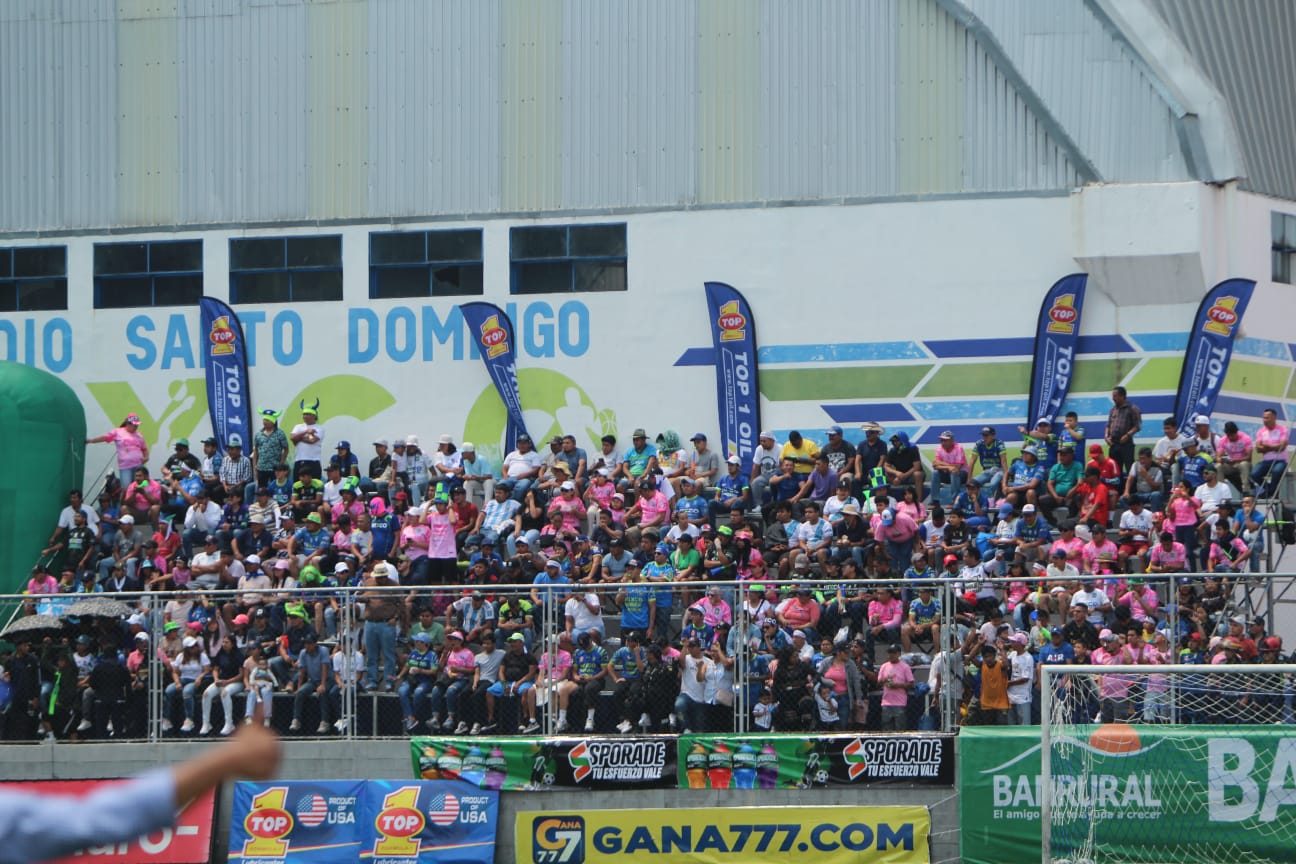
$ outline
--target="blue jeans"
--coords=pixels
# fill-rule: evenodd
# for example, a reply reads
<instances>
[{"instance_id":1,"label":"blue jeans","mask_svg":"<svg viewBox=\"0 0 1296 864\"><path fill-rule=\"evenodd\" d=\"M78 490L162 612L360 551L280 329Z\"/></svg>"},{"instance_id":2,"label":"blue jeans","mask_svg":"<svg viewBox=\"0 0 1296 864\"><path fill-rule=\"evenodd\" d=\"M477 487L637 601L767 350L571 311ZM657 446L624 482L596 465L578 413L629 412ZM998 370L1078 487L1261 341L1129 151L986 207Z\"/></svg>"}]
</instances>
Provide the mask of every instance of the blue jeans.
<instances>
[{"instance_id":1,"label":"blue jeans","mask_svg":"<svg viewBox=\"0 0 1296 864\"><path fill-rule=\"evenodd\" d=\"M437 685L431 692L432 713L439 715L446 714L450 715L458 714L459 700L464 691L468 688L471 682L469 678L456 678L443 687Z\"/></svg>"},{"instance_id":2,"label":"blue jeans","mask_svg":"<svg viewBox=\"0 0 1296 864\"><path fill-rule=\"evenodd\" d=\"M935 470L933 481L933 503L939 503L945 507L950 506L955 498L962 493L963 487L967 480L967 471L953 471Z\"/></svg>"},{"instance_id":3,"label":"blue jeans","mask_svg":"<svg viewBox=\"0 0 1296 864\"><path fill-rule=\"evenodd\" d=\"M526 478L517 481L507 480L502 482L510 491L510 497L514 500L520 503L524 502L526 494L533 484L535 478Z\"/></svg>"},{"instance_id":4,"label":"blue jeans","mask_svg":"<svg viewBox=\"0 0 1296 864\"><path fill-rule=\"evenodd\" d=\"M885 544L886 553L892 570L898 573L903 573L910 565L914 547L914 538L902 542L887 540Z\"/></svg>"},{"instance_id":5,"label":"blue jeans","mask_svg":"<svg viewBox=\"0 0 1296 864\"><path fill-rule=\"evenodd\" d=\"M115 562L112 557L107 557L99 562L99 569L98 582L102 584L107 582L111 575ZM129 559L124 562L124 572L128 578L134 578L136 571L139 559Z\"/></svg>"},{"instance_id":6,"label":"blue jeans","mask_svg":"<svg viewBox=\"0 0 1296 864\"><path fill-rule=\"evenodd\" d=\"M364 639L366 663L365 687L374 688L378 686L378 671L380 655L382 660L385 682L390 685L397 674L395 656L396 628L386 621L366 621L364 625Z\"/></svg>"},{"instance_id":7,"label":"blue jeans","mask_svg":"<svg viewBox=\"0 0 1296 864\"><path fill-rule=\"evenodd\" d=\"M196 681L193 679L183 678L179 687L174 682L168 685L165 690L166 704L166 716L170 716L178 699L183 701L185 719L194 720L196 715Z\"/></svg>"},{"instance_id":8,"label":"blue jeans","mask_svg":"<svg viewBox=\"0 0 1296 864\"><path fill-rule=\"evenodd\" d=\"M1251 479L1255 494L1257 498L1265 498L1274 497L1282 477L1287 467L1286 459L1260 460L1252 472Z\"/></svg>"},{"instance_id":9,"label":"blue jeans","mask_svg":"<svg viewBox=\"0 0 1296 864\"><path fill-rule=\"evenodd\" d=\"M429 700L429 694L434 690L435 682L431 677L423 676L417 684L413 684L408 680L404 681L399 688L398 694L403 717L419 716L425 703Z\"/></svg>"},{"instance_id":10,"label":"blue jeans","mask_svg":"<svg viewBox=\"0 0 1296 864\"><path fill-rule=\"evenodd\" d=\"M986 490L986 495L992 498L998 497L998 490L1004 475L1002 470L998 468L994 468L983 472L974 478L980 485L981 490Z\"/></svg>"},{"instance_id":11,"label":"blue jeans","mask_svg":"<svg viewBox=\"0 0 1296 864\"><path fill-rule=\"evenodd\" d=\"M308 681L296 691L294 697L293 720L300 721L302 703L309 698L318 698L321 723L329 722L334 713L334 702L337 698L338 692L334 680L330 677L325 680L326 692L322 696L316 692L321 682L317 681Z\"/></svg>"},{"instance_id":12,"label":"blue jeans","mask_svg":"<svg viewBox=\"0 0 1296 864\"><path fill-rule=\"evenodd\" d=\"M676 699L674 710L678 716L684 728L694 733L706 732L707 727L706 717L707 709L706 703L696 701L682 692Z\"/></svg>"}]
</instances>

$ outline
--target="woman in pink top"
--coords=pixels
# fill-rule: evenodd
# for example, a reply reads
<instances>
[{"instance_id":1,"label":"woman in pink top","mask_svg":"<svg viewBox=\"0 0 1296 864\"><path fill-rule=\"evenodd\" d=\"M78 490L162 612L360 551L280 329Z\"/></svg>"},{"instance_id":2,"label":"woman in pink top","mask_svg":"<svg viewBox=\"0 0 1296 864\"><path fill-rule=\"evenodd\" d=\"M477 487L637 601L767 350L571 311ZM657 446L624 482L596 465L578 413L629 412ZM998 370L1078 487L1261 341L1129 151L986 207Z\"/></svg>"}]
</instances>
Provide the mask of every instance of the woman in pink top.
<instances>
[{"instance_id":1,"label":"woman in pink top","mask_svg":"<svg viewBox=\"0 0 1296 864\"><path fill-rule=\"evenodd\" d=\"M560 494L551 500L548 509L548 514L560 513L562 518L562 529L577 534L581 533L581 524L586 515L586 509L581 499L577 497L574 483L569 480L563 482L560 487Z\"/></svg>"},{"instance_id":2,"label":"woman in pink top","mask_svg":"<svg viewBox=\"0 0 1296 864\"><path fill-rule=\"evenodd\" d=\"M1166 517L1172 526L1176 541L1182 544L1185 550L1189 569L1199 568L1198 555L1198 534L1197 527L1200 520L1201 503L1193 495L1193 491L1188 481L1182 481L1174 487L1171 500L1166 507Z\"/></svg>"},{"instance_id":3,"label":"woman in pink top","mask_svg":"<svg viewBox=\"0 0 1296 864\"><path fill-rule=\"evenodd\" d=\"M148 461L149 454L147 441L139 433L140 418L136 413L130 413L120 426L103 435L86 439L86 444L113 442L116 446L120 483L123 490L132 482L134 470Z\"/></svg>"},{"instance_id":4,"label":"woman in pink top","mask_svg":"<svg viewBox=\"0 0 1296 864\"><path fill-rule=\"evenodd\" d=\"M897 513L903 513L909 516L916 524L920 525L927 519L927 512L922 503L917 500L917 495L912 487L905 487L902 493L902 499L896 503L894 508Z\"/></svg>"},{"instance_id":5,"label":"woman in pink top","mask_svg":"<svg viewBox=\"0 0 1296 864\"><path fill-rule=\"evenodd\" d=\"M27 585L27 593L33 595L47 595L59 593L58 580L42 568L32 570L32 576Z\"/></svg>"},{"instance_id":6,"label":"woman in pink top","mask_svg":"<svg viewBox=\"0 0 1296 864\"><path fill-rule=\"evenodd\" d=\"M449 509L449 501L439 495L435 500L432 509L428 512L425 520L428 527L428 555L431 579L434 583L445 584L452 584L458 579L457 552L454 527L456 519Z\"/></svg>"},{"instance_id":7,"label":"woman in pink top","mask_svg":"<svg viewBox=\"0 0 1296 864\"><path fill-rule=\"evenodd\" d=\"M1129 581L1130 589L1122 595L1118 595L1117 604L1129 607L1133 619L1141 624L1146 621L1153 619L1160 603L1156 592L1150 585L1142 584L1140 580L1131 577Z\"/></svg>"}]
</instances>

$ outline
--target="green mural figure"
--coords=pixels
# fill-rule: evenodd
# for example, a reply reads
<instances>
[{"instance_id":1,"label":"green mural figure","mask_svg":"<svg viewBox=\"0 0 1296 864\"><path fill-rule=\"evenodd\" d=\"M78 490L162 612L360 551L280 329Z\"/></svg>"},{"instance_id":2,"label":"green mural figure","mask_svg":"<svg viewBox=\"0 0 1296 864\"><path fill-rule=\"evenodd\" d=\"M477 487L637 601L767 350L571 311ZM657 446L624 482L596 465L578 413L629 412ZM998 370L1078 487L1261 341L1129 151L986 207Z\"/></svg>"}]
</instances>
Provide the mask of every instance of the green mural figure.
<instances>
[{"instance_id":1,"label":"green mural figure","mask_svg":"<svg viewBox=\"0 0 1296 864\"><path fill-rule=\"evenodd\" d=\"M543 442L556 434L572 434L577 436L582 446L596 445L603 435L616 433L616 415L611 409L600 410L586 392L574 380L556 371L537 368L518 369L519 394L527 429L537 442ZM484 388L469 410L461 440L472 441L482 455L497 465L503 456L502 447L508 414L495 388L492 384Z\"/></svg>"},{"instance_id":2,"label":"green mural figure","mask_svg":"<svg viewBox=\"0 0 1296 864\"><path fill-rule=\"evenodd\" d=\"M174 380L168 386L168 403L156 417L152 413L128 382L94 382L85 384L89 392L113 424L119 423L127 414L136 413L141 419L140 432L147 441L151 452L159 449L159 444L165 445L161 450L169 451L174 440L191 436L208 411L204 378L191 378Z\"/></svg>"},{"instance_id":3,"label":"green mural figure","mask_svg":"<svg viewBox=\"0 0 1296 864\"><path fill-rule=\"evenodd\" d=\"M316 381L306 386L283 407L280 425L286 430L290 429L300 421L300 405L304 399L309 405L318 399L320 403L320 422L325 423L331 418L344 416L364 420L369 419L397 403L395 397L386 389L372 380L361 376L344 374L330 376ZM254 405L253 415L260 409Z\"/></svg>"}]
</instances>

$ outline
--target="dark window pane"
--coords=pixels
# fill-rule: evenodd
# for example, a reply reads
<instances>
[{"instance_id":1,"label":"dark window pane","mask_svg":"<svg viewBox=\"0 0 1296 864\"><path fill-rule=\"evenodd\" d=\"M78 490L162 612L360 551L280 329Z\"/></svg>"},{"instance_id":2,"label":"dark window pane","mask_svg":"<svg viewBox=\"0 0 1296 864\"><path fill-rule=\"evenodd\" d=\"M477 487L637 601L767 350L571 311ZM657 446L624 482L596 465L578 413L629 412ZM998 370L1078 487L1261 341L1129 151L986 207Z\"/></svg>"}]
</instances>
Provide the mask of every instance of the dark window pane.
<instances>
[{"instance_id":1,"label":"dark window pane","mask_svg":"<svg viewBox=\"0 0 1296 864\"><path fill-rule=\"evenodd\" d=\"M53 247L39 247L17 248L13 250L14 277L45 277L66 275L66 247L55 246Z\"/></svg>"},{"instance_id":2,"label":"dark window pane","mask_svg":"<svg viewBox=\"0 0 1296 864\"><path fill-rule=\"evenodd\" d=\"M414 267L372 268L371 273L371 297L375 299L384 299L410 297L429 297L429 275L427 266Z\"/></svg>"},{"instance_id":3,"label":"dark window pane","mask_svg":"<svg viewBox=\"0 0 1296 864\"><path fill-rule=\"evenodd\" d=\"M552 258L559 258L567 256L567 227L525 227L527 228L511 228L511 258L515 260Z\"/></svg>"},{"instance_id":4,"label":"dark window pane","mask_svg":"<svg viewBox=\"0 0 1296 864\"><path fill-rule=\"evenodd\" d=\"M113 243L111 244L96 244L94 255L94 272L96 276L103 275L141 273L147 272L148 262L147 245L140 243Z\"/></svg>"},{"instance_id":5,"label":"dark window pane","mask_svg":"<svg viewBox=\"0 0 1296 864\"><path fill-rule=\"evenodd\" d=\"M7 278L12 276L12 266L13 250L6 248L0 248L0 278Z\"/></svg>"},{"instance_id":6,"label":"dark window pane","mask_svg":"<svg viewBox=\"0 0 1296 864\"><path fill-rule=\"evenodd\" d=\"M432 295L437 297L479 295L483 293L483 265L462 265L436 268L432 272Z\"/></svg>"},{"instance_id":7,"label":"dark window pane","mask_svg":"<svg viewBox=\"0 0 1296 864\"><path fill-rule=\"evenodd\" d=\"M1283 252L1275 249L1272 253L1272 280L1276 282L1288 283L1292 283L1292 271L1291 273L1292 260L1296 255Z\"/></svg>"},{"instance_id":8,"label":"dark window pane","mask_svg":"<svg viewBox=\"0 0 1296 864\"><path fill-rule=\"evenodd\" d=\"M473 262L482 260L482 233L480 229L454 231L439 231L427 232L427 260L433 262Z\"/></svg>"},{"instance_id":9,"label":"dark window pane","mask_svg":"<svg viewBox=\"0 0 1296 864\"><path fill-rule=\"evenodd\" d=\"M202 271L202 241L187 241L156 243L151 244L149 266L152 273L169 272Z\"/></svg>"},{"instance_id":10,"label":"dark window pane","mask_svg":"<svg viewBox=\"0 0 1296 864\"><path fill-rule=\"evenodd\" d=\"M287 238L287 267L341 267L341 236L335 236Z\"/></svg>"},{"instance_id":11,"label":"dark window pane","mask_svg":"<svg viewBox=\"0 0 1296 864\"><path fill-rule=\"evenodd\" d=\"M96 280L98 287L98 308L120 308L145 307L153 305L152 298L152 280L146 276L128 278L104 278Z\"/></svg>"},{"instance_id":12,"label":"dark window pane","mask_svg":"<svg viewBox=\"0 0 1296 864\"><path fill-rule=\"evenodd\" d=\"M578 292L626 291L626 268L624 263L578 262L573 265L575 273L574 290Z\"/></svg>"},{"instance_id":13,"label":"dark window pane","mask_svg":"<svg viewBox=\"0 0 1296 864\"><path fill-rule=\"evenodd\" d=\"M269 303L285 303L291 301L289 274L281 270L262 272L244 272L231 276L231 301L236 304Z\"/></svg>"},{"instance_id":14,"label":"dark window pane","mask_svg":"<svg viewBox=\"0 0 1296 864\"><path fill-rule=\"evenodd\" d=\"M14 280L4 279L0 279L0 313L18 311L17 298L17 284Z\"/></svg>"},{"instance_id":15,"label":"dark window pane","mask_svg":"<svg viewBox=\"0 0 1296 864\"><path fill-rule=\"evenodd\" d=\"M284 267L284 242L282 238L248 238L230 240L230 270L275 269Z\"/></svg>"},{"instance_id":16,"label":"dark window pane","mask_svg":"<svg viewBox=\"0 0 1296 864\"><path fill-rule=\"evenodd\" d=\"M572 226L570 230L570 253L572 257L626 257L626 226L622 224L606 225Z\"/></svg>"},{"instance_id":17,"label":"dark window pane","mask_svg":"<svg viewBox=\"0 0 1296 864\"><path fill-rule=\"evenodd\" d=\"M1285 215L1276 211L1271 211L1271 236L1272 246L1276 248L1282 245L1284 236L1285 224Z\"/></svg>"},{"instance_id":18,"label":"dark window pane","mask_svg":"<svg viewBox=\"0 0 1296 864\"><path fill-rule=\"evenodd\" d=\"M572 287L572 265L567 262L557 262L553 263L522 263L514 265L514 294L530 294L570 292Z\"/></svg>"},{"instance_id":19,"label":"dark window pane","mask_svg":"<svg viewBox=\"0 0 1296 864\"><path fill-rule=\"evenodd\" d=\"M340 270L296 271L292 275L292 302L338 301L342 299L342 274Z\"/></svg>"},{"instance_id":20,"label":"dark window pane","mask_svg":"<svg viewBox=\"0 0 1296 864\"><path fill-rule=\"evenodd\" d=\"M203 282L201 274L178 276L160 276L154 278L154 306L179 306L196 305L201 297L203 288Z\"/></svg>"},{"instance_id":21,"label":"dark window pane","mask_svg":"<svg viewBox=\"0 0 1296 864\"><path fill-rule=\"evenodd\" d=\"M1286 215L1284 218L1285 227L1283 244L1288 251L1296 250L1296 216Z\"/></svg>"},{"instance_id":22,"label":"dark window pane","mask_svg":"<svg viewBox=\"0 0 1296 864\"><path fill-rule=\"evenodd\" d=\"M64 277L39 280L24 280L18 284L18 311L67 310L67 281Z\"/></svg>"},{"instance_id":23,"label":"dark window pane","mask_svg":"<svg viewBox=\"0 0 1296 864\"><path fill-rule=\"evenodd\" d=\"M425 236L423 232L403 232L401 233L375 233L370 235L371 243L370 264L401 263L421 263L425 262Z\"/></svg>"}]
</instances>

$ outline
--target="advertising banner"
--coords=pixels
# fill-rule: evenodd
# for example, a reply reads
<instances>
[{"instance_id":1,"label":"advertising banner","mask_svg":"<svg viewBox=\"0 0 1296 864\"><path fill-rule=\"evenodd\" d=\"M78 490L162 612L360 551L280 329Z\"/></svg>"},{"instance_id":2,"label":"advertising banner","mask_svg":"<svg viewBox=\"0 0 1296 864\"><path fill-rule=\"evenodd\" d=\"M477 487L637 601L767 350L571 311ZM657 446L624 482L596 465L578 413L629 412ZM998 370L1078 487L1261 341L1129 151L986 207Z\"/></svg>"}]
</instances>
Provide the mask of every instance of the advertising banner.
<instances>
[{"instance_id":1,"label":"advertising banner","mask_svg":"<svg viewBox=\"0 0 1296 864\"><path fill-rule=\"evenodd\" d=\"M682 735L679 739L679 788L785 789L845 785L913 784L953 786L954 780L954 748L951 736L931 735L847 735L804 737L785 735Z\"/></svg>"},{"instance_id":2,"label":"advertising banner","mask_svg":"<svg viewBox=\"0 0 1296 864\"><path fill-rule=\"evenodd\" d=\"M750 474L753 454L757 446L760 426L760 397L757 368L757 348L753 318L749 304L740 292L725 283L706 282L705 286L714 350L714 363L717 385L716 398L724 459L736 455L742 459L742 477Z\"/></svg>"},{"instance_id":3,"label":"advertising banner","mask_svg":"<svg viewBox=\"0 0 1296 864\"><path fill-rule=\"evenodd\" d=\"M53 860L50 864L194 864L205 864L210 860L212 827L215 793L208 791L188 804L180 811L174 827L145 835L129 842L90 847L71 855ZM123 781L68 780L3 783L0 787L34 794L79 797ZM77 818L74 804L68 811L68 818ZM124 799L121 806L129 806L129 799Z\"/></svg>"},{"instance_id":4,"label":"advertising banner","mask_svg":"<svg viewBox=\"0 0 1296 864\"><path fill-rule=\"evenodd\" d=\"M503 453L514 449L518 435L527 433L520 402L516 354L516 345L512 323L505 312L496 305L483 302L471 302L459 306L467 327L475 342L475 346L506 409L507 423Z\"/></svg>"},{"instance_id":5,"label":"advertising banner","mask_svg":"<svg viewBox=\"0 0 1296 864\"><path fill-rule=\"evenodd\" d=\"M468 739L449 737L419 737L411 740L415 776L428 780L460 780L488 790L540 790L552 787L605 789L672 788L676 785L676 741L659 737L585 738L554 738L484 737Z\"/></svg>"},{"instance_id":6,"label":"advertising banner","mask_svg":"<svg viewBox=\"0 0 1296 864\"><path fill-rule=\"evenodd\" d=\"M1091 850L1083 856L1103 860L1192 861L1206 860L1291 861L1296 838L1296 738L1281 726L1196 726L1169 727L1112 725L1075 727L1053 743L1051 845L1058 858L1070 858L1079 850ZM959 766L961 857L966 864L1021 864L1040 861L1041 744L1038 727L964 728L960 737Z\"/></svg>"},{"instance_id":7,"label":"advertising banner","mask_svg":"<svg viewBox=\"0 0 1296 864\"><path fill-rule=\"evenodd\" d=\"M203 364L205 371L208 406L213 433L222 451L233 443L242 444L245 456L250 453L254 430L250 424L250 398L246 338L237 316L229 306L219 299L204 296L200 298L200 318Z\"/></svg>"},{"instance_id":8,"label":"advertising banner","mask_svg":"<svg viewBox=\"0 0 1296 864\"><path fill-rule=\"evenodd\" d=\"M1230 279L1218 284L1208 292L1199 307L1190 335L1176 399L1174 416L1178 422L1181 436L1193 432L1195 415L1210 415L1224 383L1241 320L1250 301L1255 285L1254 280Z\"/></svg>"},{"instance_id":9,"label":"advertising banner","mask_svg":"<svg viewBox=\"0 0 1296 864\"><path fill-rule=\"evenodd\" d=\"M231 817L229 860L253 864L273 862L301 862L305 864L347 864L364 859L406 864L493 864L498 795L456 782L414 781L317 781L235 784Z\"/></svg>"},{"instance_id":10,"label":"advertising banner","mask_svg":"<svg viewBox=\"0 0 1296 864\"><path fill-rule=\"evenodd\" d=\"M929 861L930 815L924 807L748 807L520 812L516 818L516 861L520 864L597 864L603 862L643 861L658 864L788 864L843 864L861 862L884 864L921 864Z\"/></svg>"},{"instance_id":11,"label":"advertising banner","mask_svg":"<svg viewBox=\"0 0 1296 864\"><path fill-rule=\"evenodd\" d=\"M1067 276L1055 283L1047 293L1041 306L1035 342L1028 406L1028 425L1033 429L1041 419L1055 424L1068 394L1075 368L1076 354L1087 276L1081 273Z\"/></svg>"}]
</instances>

